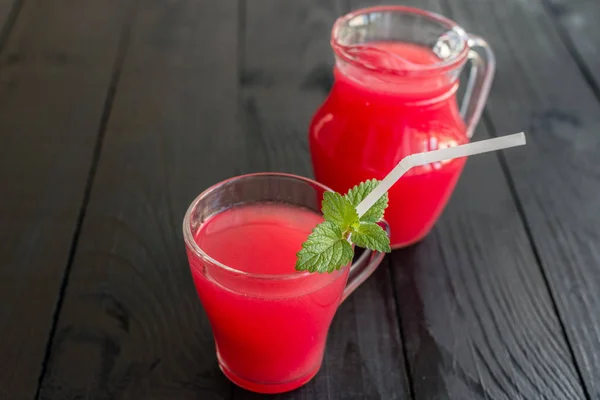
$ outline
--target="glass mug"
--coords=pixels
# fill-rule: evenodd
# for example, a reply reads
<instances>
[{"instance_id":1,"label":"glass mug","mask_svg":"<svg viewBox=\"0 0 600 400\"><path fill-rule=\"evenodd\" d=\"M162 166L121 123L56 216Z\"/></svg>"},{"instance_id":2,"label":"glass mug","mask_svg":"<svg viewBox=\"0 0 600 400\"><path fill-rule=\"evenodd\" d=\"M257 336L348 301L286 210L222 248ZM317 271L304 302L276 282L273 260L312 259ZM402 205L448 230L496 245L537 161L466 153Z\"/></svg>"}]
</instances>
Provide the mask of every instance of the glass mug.
<instances>
[{"instance_id":1,"label":"glass mug","mask_svg":"<svg viewBox=\"0 0 600 400\"><path fill-rule=\"evenodd\" d=\"M310 151L316 180L341 193L367 179L385 177L401 159L410 154L463 144L469 141L480 118L493 79L495 63L493 53L483 39L467 33L454 22L442 16L419 9L400 6L383 6L359 10L339 18L332 29L331 44L335 54L334 83L327 98L314 115L309 128ZM464 166L465 159L461 158L410 169L390 190L386 219L391 226L391 248L400 248L415 243L427 235L443 210ZM460 109L456 97L461 71L468 62L471 66Z\"/></svg>"},{"instance_id":2,"label":"glass mug","mask_svg":"<svg viewBox=\"0 0 600 400\"><path fill-rule=\"evenodd\" d=\"M201 193L189 206L183 222L183 233L194 284L212 327L219 366L225 375L238 386L260 393L280 393L298 388L310 380L318 371L322 362L329 326L340 303L371 275L385 255L367 250L352 264L330 274L313 274L306 272L270 275L244 272L214 259L195 241L195 235L209 218L233 207L247 205L282 203L321 214L321 202L324 193L330 189L307 178L281 173L260 173L236 177L217 184ZM389 236L389 229L384 221L385 228Z\"/></svg>"}]
</instances>

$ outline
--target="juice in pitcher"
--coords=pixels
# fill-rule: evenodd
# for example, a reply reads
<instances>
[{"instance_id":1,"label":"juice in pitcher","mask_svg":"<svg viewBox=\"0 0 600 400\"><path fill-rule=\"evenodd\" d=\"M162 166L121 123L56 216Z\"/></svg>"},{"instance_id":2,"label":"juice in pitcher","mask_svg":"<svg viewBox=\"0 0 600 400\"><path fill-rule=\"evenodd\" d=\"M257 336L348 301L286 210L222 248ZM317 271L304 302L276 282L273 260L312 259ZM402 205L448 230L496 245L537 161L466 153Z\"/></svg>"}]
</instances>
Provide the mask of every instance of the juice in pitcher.
<instances>
[{"instance_id":1,"label":"juice in pitcher","mask_svg":"<svg viewBox=\"0 0 600 400\"><path fill-rule=\"evenodd\" d=\"M403 157L416 153L459 145L468 142L481 113L493 74L493 56L483 40L467 34L455 23L438 15L407 7L376 7L355 12L339 19L333 27L332 44L336 57L335 82L327 99L314 115L310 125L309 140L314 172L317 180L337 191L344 192L359 182L372 178L383 179ZM443 209L463 169L465 159L454 160L422 166L408 171L389 191L390 204L385 215L391 229L391 244L394 249L418 242L430 231ZM473 67L462 105L459 109L457 94L461 69L469 59ZM472 47L482 47L485 57L480 56Z\"/></svg>"}]
</instances>

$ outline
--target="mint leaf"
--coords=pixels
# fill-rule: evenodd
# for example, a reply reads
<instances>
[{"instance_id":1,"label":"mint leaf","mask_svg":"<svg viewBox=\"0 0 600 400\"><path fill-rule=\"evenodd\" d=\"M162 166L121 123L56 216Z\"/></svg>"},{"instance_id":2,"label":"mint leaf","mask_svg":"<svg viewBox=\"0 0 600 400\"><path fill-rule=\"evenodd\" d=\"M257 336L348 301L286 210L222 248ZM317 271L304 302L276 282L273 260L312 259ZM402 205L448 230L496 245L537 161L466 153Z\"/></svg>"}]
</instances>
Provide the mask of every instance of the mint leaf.
<instances>
[{"instance_id":1,"label":"mint leaf","mask_svg":"<svg viewBox=\"0 0 600 400\"><path fill-rule=\"evenodd\" d=\"M334 192L325 192L322 204L322 210L325 220L329 221L337 225L342 231L346 231L351 225L359 221L358 215L355 208L349 200L338 193Z\"/></svg>"},{"instance_id":2,"label":"mint leaf","mask_svg":"<svg viewBox=\"0 0 600 400\"><path fill-rule=\"evenodd\" d=\"M361 183L353 188L344 196L334 192L326 192L323 197L322 210L325 221L315 227L302 246L301 250L297 253L296 270L323 273L338 270L352 261L354 250L351 242L358 246L381 252L390 252L390 241L386 233L377 223L383 218L384 212L388 204L388 196L386 192L363 216L359 218L356 209L359 203L365 199L378 185L380 181L373 179Z\"/></svg>"},{"instance_id":3,"label":"mint leaf","mask_svg":"<svg viewBox=\"0 0 600 400\"><path fill-rule=\"evenodd\" d=\"M368 222L361 222L357 228L352 230L351 240L356 245L361 247L383 252L389 252L391 251L389 238L383 228L376 223Z\"/></svg>"},{"instance_id":4,"label":"mint leaf","mask_svg":"<svg viewBox=\"0 0 600 400\"><path fill-rule=\"evenodd\" d=\"M353 260L353 249L350 243L346 239L343 231L334 223L330 221L326 221L317 225L306 241L297 255L296 270L301 271L317 272L321 273L326 272L332 272L346 265Z\"/></svg>"},{"instance_id":5,"label":"mint leaf","mask_svg":"<svg viewBox=\"0 0 600 400\"><path fill-rule=\"evenodd\" d=\"M348 192L345 196L354 207L357 207L362 200L370 193L372 192L379 183L379 181L375 179L371 179L361 183L348 191ZM384 212L388 205L389 198L386 192L360 219L361 222L378 222L383 218Z\"/></svg>"}]
</instances>

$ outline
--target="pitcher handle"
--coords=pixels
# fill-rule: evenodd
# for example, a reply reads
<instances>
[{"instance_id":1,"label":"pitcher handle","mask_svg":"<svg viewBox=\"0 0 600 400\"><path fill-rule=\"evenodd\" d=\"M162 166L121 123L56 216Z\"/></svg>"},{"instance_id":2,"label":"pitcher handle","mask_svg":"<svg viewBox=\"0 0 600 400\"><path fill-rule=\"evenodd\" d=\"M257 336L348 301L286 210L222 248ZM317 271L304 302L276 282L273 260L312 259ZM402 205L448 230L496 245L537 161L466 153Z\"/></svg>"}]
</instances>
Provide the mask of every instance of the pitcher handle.
<instances>
[{"instance_id":1,"label":"pitcher handle","mask_svg":"<svg viewBox=\"0 0 600 400\"><path fill-rule=\"evenodd\" d=\"M479 121L485 105L493 79L495 71L495 57L490 47L485 40L475 35L469 34L467 43L470 49L468 55L471 67L463 100L461 105L460 112L466 124L466 133L468 138L471 138ZM481 53L475 50L480 49Z\"/></svg>"},{"instance_id":2,"label":"pitcher handle","mask_svg":"<svg viewBox=\"0 0 600 400\"><path fill-rule=\"evenodd\" d=\"M357 260L351 265L347 284L344 290L342 300L343 301L357 288L376 270L385 256L385 253L366 249ZM389 238L390 235L390 229L388 223L383 219L381 223Z\"/></svg>"}]
</instances>

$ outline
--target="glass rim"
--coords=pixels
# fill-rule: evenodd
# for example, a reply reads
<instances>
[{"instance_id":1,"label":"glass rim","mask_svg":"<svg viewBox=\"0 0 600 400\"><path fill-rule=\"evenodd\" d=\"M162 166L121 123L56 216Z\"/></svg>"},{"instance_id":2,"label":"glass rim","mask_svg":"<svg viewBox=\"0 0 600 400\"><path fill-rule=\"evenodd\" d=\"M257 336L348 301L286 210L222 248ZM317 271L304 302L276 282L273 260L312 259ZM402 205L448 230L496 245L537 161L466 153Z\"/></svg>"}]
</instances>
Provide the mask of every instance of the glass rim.
<instances>
[{"instance_id":1,"label":"glass rim","mask_svg":"<svg viewBox=\"0 0 600 400\"><path fill-rule=\"evenodd\" d=\"M414 7L398 5L383 5L377 6L362 8L343 15L336 20L333 26L331 33L330 43L336 55L348 62L357 65L361 68L377 72L403 76L427 74L433 71L444 71L452 69L458 66L466 60L469 50L469 35L458 23L440 14L430 11ZM352 19L358 16L369 14L375 12L391 12L420 15L446 26L451 30L457 33L464 44L464 48L458 53L438 63L427 65L420 65L419 71L411 71L403 70L374 68L363 64L359 61L351 54L347 50L353 47L352 45L344 45L339 42L338 37L338 33L342 26Z\"/></svg>"},{"instance_id":2,"label":"glass rim","mask_svg":"<svg viewBox=\"0 0 600 400\"><path fill-rule=\"evenodd\" d=\"M260 172L245 174L229 178L219 182L202 191L190 204L185 214L183 221L183 229L184 241L187 247L197 256L224 270L244 277L276 281L299 279L315 275L309 271L284 274L269 274L251 273L234 268L218 261L209 255L196 243L191 227L191 216L200 202L220 187L226 184L254 177L263 177L284 178L293 179L301 182L319 187L326 192L332 192L332 190L326 186L309 178L287 173L273 172ZM368 251L364 251L356 262L361 261L370 254Z\"/></svg>"}]
</instances>

